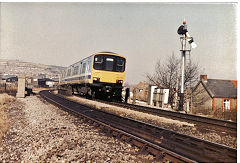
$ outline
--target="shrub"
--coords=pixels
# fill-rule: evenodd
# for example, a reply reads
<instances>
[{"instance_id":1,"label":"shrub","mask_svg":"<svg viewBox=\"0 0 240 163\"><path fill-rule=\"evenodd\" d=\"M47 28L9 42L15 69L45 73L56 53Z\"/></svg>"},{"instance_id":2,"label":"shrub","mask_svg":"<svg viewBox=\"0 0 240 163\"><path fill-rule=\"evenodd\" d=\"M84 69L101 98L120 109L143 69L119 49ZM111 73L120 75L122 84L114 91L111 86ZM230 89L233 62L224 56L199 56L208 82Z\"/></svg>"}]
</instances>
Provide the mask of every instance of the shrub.
<instances>
[{"instance_id":1,"label":"shrub","mask_svg":"<svg viewBox=\"0 0 240 163\"><path fill-rule=\"evenodd\" d=\"M211 111L212 110L208 108L208 109L202 107L196 108L194 106L193 110L193 114L199 114L206 115L210 115Z\"/></svg>"},{"instance_id":2,"label":"shrub","mask_svg":"<svg viewBox=\"0 0 240 163\"><path fill-rule=\"evenodd\" d=\"M237 113L236 109L232 109L231 111L227 111L223 112L221 108L215 110L211 113L213 116L213 118L221 119L226 120L231 120L236 122L237 120Z\"/></svg>"}]
</instances>

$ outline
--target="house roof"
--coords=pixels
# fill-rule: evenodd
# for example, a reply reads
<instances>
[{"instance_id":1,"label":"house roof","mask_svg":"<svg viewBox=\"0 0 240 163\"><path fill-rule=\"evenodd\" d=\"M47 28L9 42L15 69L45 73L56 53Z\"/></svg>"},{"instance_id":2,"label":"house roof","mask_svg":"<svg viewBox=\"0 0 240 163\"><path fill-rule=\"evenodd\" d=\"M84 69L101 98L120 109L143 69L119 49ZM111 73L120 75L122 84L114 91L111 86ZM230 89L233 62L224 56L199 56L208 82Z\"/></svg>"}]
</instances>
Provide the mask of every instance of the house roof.
<instances>
[{"instance_id":1,"label":"house roof","mask_svg":"<svg viewBox=\"0 0 240 163\"><path fill-rule=\"evenodd\" d=\"M139 89L141 89L148 88L149 84L145 82L139 82L136 87Z\"/></svg>"},{"instance_id":2,"label":"house roof","mask_svg":"<svg viewBox=\"0 0 240 163\"><path fill-rule=\"evenodd\" d=\"M4 80L14 77L18 77L15 75L3 75L1 78Z\"/></svg>"},{"instance_id":3,"label":"house roof","mask_svg":"<svg viewBox=\"0 0 240 163\"><path fill-rule=\"evenodd\" d=\"M200 81L203 85L211 97L220 98L237 98L237 86L236 81L228 80L210 79L206 79L208 80L202 80Z\"/></svg>"}]
</instances>

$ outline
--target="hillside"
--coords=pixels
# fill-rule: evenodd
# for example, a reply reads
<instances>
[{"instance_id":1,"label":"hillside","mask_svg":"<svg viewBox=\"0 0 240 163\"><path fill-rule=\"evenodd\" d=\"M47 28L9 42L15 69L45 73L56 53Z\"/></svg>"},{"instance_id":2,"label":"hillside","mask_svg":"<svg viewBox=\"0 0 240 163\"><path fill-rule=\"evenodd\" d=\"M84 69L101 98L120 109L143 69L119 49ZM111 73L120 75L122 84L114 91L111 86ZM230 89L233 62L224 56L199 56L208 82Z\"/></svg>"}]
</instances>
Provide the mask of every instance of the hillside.
<instances>
[{"instance_id":1,"label":"hillside","mask_svg":"<svg viewBox=\"0 0 240 163\"><path fill-rule=\"evenodd\" d=\"M31 77L38 77L42 78L45 77L52 78L57 77L64 71L65 67L50 65L39 64L35 63L27 62L16 60L10 60L0 59L0 75L8 74L9 75L23 75Z\"/></svg>"}]
</instances>

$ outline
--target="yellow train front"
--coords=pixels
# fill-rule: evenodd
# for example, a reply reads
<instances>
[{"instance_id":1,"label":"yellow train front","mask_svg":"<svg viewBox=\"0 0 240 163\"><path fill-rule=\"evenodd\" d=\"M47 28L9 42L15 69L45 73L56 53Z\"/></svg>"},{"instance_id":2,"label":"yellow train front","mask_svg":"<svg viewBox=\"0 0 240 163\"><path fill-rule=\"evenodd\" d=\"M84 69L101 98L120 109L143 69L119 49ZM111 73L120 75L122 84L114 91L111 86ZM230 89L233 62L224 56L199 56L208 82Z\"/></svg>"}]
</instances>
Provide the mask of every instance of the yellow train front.
<instances>
[{"instance_id":1,"label":"yellow train front","mask_svg":"<svg viewBox=\"0 0 240 163\"><path fill-rule=\"evenodd\" d=\"M66 68L63 79L61 83L63 87L72 87L72 93L76 92L83 95L94 98L97 97L112 99L117 101L121 101L122 97L122 89L124 85L125 74L126 62L126 58L122 56L112 52L99 52L84 59L74 64L73 64Z\"/></svg>"}]
</instances>

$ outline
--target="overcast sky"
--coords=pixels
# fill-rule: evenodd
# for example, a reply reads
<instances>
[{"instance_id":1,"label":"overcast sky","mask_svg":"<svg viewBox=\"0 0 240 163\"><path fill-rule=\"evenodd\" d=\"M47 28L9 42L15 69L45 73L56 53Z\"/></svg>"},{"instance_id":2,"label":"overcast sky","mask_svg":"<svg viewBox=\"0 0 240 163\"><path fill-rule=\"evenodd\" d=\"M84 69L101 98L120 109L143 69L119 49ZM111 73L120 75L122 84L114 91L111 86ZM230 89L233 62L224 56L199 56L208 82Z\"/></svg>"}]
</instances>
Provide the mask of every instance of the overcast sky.
<instances>
[{"instance_id":1,"label":"overcast sky","mask_svg":"<svg viewBox=\"0 0 240 163\"><path fill-rule=\"evenodd\" d=\"M1 3L1 59L17 59L31 62L54 65L67 66L82 59L94 53L104 51L112 51L127 57L127 67L126 82L133 84L145 80L145 73L153 73L156 62L159 58L163 61L174 52L180 58L180 51L181 46L177 30L185 17L187 23L189 32L194 39L198 47L191 52L191 57L194 62L198 62L201 68L200 72L208 75L208 78L229 79L237 80L237 70L236 37L237 25L236 15L237 9L236 4L230 3L207 3L203 4L195 3L108 3Z\"/></svg>"}]
</instances>

